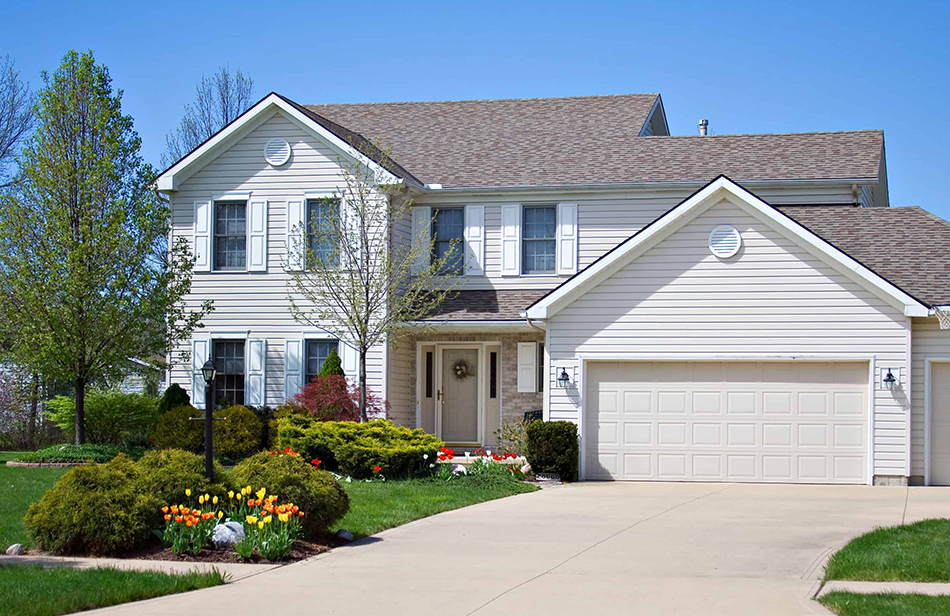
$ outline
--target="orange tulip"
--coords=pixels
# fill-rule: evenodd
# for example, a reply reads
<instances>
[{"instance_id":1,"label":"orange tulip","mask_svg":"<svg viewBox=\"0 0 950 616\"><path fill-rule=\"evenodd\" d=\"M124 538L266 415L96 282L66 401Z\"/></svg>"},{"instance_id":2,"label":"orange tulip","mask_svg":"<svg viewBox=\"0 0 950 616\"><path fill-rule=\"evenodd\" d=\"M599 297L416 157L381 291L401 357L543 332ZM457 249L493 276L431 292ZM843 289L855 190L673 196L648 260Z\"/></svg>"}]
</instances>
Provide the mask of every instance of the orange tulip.
<instances>
[{"instance_id":1,"label":"orange tulip","mask_svg":"<svg viewBox=\"0 0 950 616\"><path fill-rule=\"evenodd\" d=\"M179 511L179 509L177 505L172 505L171 507L171 511L172 513L177 515Z\"/></svg>"},{"instance_id":2,"label":"orange tulip","mask_svg":"<svg viewBox=\"0 0 950 616\"><path fill-rule=\"evenodd\" d=\"M166 522L170 520L172 516L169 514L165 514L164 517L164 519Z\"/></svg>"},{"instance_id":3,"label":"orange tulip","mask_svg":"<svg viewBox=\"0 0 950 616\"><path fill-rule=\"evenodd\" d=\"M164 514L167 514L169 510L169 507L165 506L161 509Z\"/></svg>"},{"instance_id":4,"label":"orange tulip","mask_svg":"<svg viewBox=\"0 0 950 616\"><path fill-rule=\"evenodd\" d=\"M182 516L176 516L175 519L176 523L181 523L183 519Z\"/></svg>"},{"instance_id":5,"label":"orange tulip","mask_svg":"<svg viewBox=\"0 0 950 616\"><path fill-rule=\"evenodd\" d=\"M186 526L189 527L193 526L192 522L190 520L186 522Z\"/></svg>"},{"instance_id":6,"label":"orange tulip","mask_svg":"<svg viewBox=\"0 0 950 616\"><path fill-rule=\"evenodd\" d=\"M304 512L300 511L298 512L299 516L299 517L303 517L304 516Z\"/></svg>"},{"instance_id":7,"label":"orange tulip","mask_svg":"<svg viewBox=\"0 0 950 616\"><path fill-rule=\"evenodd\" d=\"M254 501L253 499L249 499L247 502L247 506L254 506Z\"/></svg>"}]
</instances>

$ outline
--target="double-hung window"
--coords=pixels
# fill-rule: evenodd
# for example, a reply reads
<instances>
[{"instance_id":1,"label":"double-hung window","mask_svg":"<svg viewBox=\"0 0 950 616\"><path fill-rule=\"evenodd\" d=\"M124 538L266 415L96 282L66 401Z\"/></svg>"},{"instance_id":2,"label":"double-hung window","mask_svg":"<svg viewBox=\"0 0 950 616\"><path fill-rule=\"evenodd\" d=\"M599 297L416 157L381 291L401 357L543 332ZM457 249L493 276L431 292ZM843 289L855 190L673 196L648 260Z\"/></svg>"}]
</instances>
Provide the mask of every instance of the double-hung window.
<instances>
[{"instance_id":1,"label":"double-hung window","mask_svg":"<svg viewBox=\"0 0 950 616\"><path fill-rule=\"evenodd\" d=\"M523 206L522 223L522 270L524 274L553 274L556 270L556 206Z\"/></svg>"},{"instance_id":2,"label":"double-hung window","mask_svg":"<svg viewBox=\"0 0 950 616\"><path fill-rule=\"evenodd\" d=\"M215 380L215 393L217 405L221 405L226 401L236 405L243 405L245 396L245 342L241 340L214 340L213 345L213 352L214 362L217 372Z\"/></svg>"},{"instance_id":3,"label":"double-hung window","mask_svg":"<svg viewBox=\"0 0 950 616\"><path fill-rule=\"evenodd\" d=\"M309 199L307 203L306 222L308 249L315 266L339 266L339 239L337 235L339 227L340 205L340 200L333 198L322 198L318 199Z\"/></svg>"},{"instance_id":4,"label":"double-hung window","mask_svg":"<svg viewBox=\"0 0 950 616\"><path fill-rule=\"evenodd\" d=\"M324 363L332 351L338 351L339 342L335 339L327 339L323 340L306 340L306 383L310 382L319 375Z\"/></svg>"},{"instance_id":5,"label":"double-hung window","mask_svg":"<svg viewBox=\"0 0 950 616\"><path fill-rule=\"evenodd\" d=\"M214 269L219 270L246 270L247 230L247 202L214 202Z\"/></svg>"},{"instance_id":6,"label":"double-hung window","mask_svg":"<svg viewBox=\"0 0 950 616\"><path fill-rule=\"evenodd\" d=\"M464 208L448 208L436 210L432 223L433 248L432 257L432 264L448 256L443 265L441 273L449 275L459 275L463 274L464 254Z\"/></svg>"}]
</instances>

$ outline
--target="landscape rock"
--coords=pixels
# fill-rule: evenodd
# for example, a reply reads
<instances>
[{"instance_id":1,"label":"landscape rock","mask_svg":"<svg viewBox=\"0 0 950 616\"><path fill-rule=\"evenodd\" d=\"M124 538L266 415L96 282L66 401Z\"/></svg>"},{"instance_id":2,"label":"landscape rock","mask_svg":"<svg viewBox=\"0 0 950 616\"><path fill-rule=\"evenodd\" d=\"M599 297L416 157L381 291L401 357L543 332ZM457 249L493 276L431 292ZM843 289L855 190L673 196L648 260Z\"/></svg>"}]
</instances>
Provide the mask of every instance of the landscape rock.
<instances>
[{"instance_id":1,"label":"landscape rock","mask_svg":"<svg viewBox=\"0 0 950 616\"><path fill-rule=\"evenodd\" d=\"M529 463L525 463L520 469L521 473L525 475L529 475L531 472L531 467Z\"/></svg>"},{"instance_id":2,"label":"landscape rock","mask_svg":"<svg viewBox=\"0 0 950 616\"><path fill-rule=\"evenodd\" d=\"M349 531L345 529L339 529L335 534L336 537L342 540L347 541L352 541L354 538L353 534Z\"/></svg>"},{"instance_id":3,"label":"landscape rock","mask_svg":"<svg viewBox=\"0 0 950 616\"><path fill-rule=\"evenodd\" d=\"M467 475L467 466L460 464L453 464L451 469L453 474L458 475L458 474Z\"/></svg>"},{"instance_id":4,"label":"landscape rock","mask_svg":"<svg viewBox=\"0 0 950 616\"><path fill-rule=\"evenodd\" d=\"M8 547L6 551L6 555L12 556L16 556L25 554L26 550L22 544L13 544Z\"/></svg>"},{"instance_id":5,"label":"landscape rock","mask_svg":"<svg viewBox=\"0 0 950 616\"><path fill-rule=\"evenodd\" d=\"M212 541L215 546L220 548L234 545L241 542L246 538L246 534L242 524L232 521L216 525L213 532Z\"/></svg>"}]
</instances>

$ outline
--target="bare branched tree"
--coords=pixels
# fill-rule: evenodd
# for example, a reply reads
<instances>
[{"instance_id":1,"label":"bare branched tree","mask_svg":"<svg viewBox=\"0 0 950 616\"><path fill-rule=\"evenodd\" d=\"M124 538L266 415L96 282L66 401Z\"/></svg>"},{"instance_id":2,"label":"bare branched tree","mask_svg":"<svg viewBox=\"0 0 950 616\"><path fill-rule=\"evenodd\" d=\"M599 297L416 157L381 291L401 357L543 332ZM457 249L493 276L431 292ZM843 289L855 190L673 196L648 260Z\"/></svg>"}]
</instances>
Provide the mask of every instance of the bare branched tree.
<instances>
[{"instance_id":1,"label":"bare branched tree","mask_svg":"<svg viewBox=\"0 0 950 616\"><path fill-rule=\"evenodd\" d=\"M183 157L250 108L253 103L254 82L252 78L238 69L232 74L228 66L222 67L211 77L203 77L196 89L196 98L194 103L185 106L185 113L178 128L166 136L166 150L162 156L162 165L167 167Z\"/></svg>"},{"instance_id":2,"label":"bare branched tree","mask_svg":"<svg viewBox=\"0 0 950 616\"><path fill-rule=\"evenodd\" d=\"M12 61L8 55L0 64L0 185L5 185L5 179L7 175L7 167L17 152L18 145L31 129L34 123L34 112L33 108L35 100L29 89L28 84L22 80Z\"/></svg>"},{"instance_id":3,"label":"bare branched tree","mask_svg":"<svg viewBox=\"0 0 950 616\"><path fill-rule=\"evenodd\" d=\"M412 201L405 196L404 189L392 184L384 170L359 163L341 162L343 185L331 198L303 202L302 224L298 223L288 250L287 287L291 313L298 322L330 332L359 353L360 416L366 422L366 360L369 349L382 344L393 344L410 332L405 325L427 318L455 289L463 263L461 248L455 241L436 250L434 239L427 232L414 239L404 232L411 217ZM384 152L381 166L385 168L389 154ZM376 154L384 151L380 148L372 148Z\"/></svg>"}]
</instances>

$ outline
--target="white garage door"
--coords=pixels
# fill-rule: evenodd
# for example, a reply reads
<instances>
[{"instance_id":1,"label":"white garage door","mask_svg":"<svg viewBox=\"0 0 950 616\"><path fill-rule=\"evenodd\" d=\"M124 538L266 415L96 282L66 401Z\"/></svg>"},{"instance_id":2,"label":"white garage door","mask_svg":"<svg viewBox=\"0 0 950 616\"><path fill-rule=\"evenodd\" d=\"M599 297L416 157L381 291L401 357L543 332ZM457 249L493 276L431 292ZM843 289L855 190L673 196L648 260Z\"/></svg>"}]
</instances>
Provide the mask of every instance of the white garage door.
<instances>
[{"instance_id":1,"label":"white garage door","mask_svg":"<svg viewBox=\"0 0 950 616\"><path fill-rule=\"evenodd\" d=\"M597 362L588 364L585 427L585 476L589 479L667 480L822 483L866 483L868 460L868 364L861 362Z\"/></svg>"}]
</instances>

